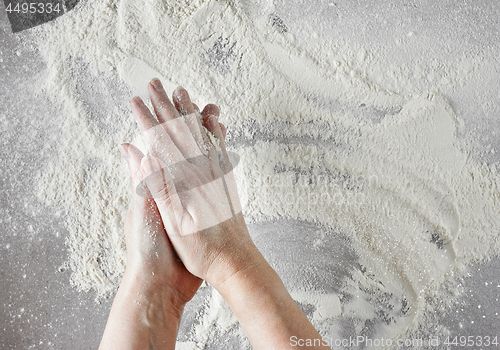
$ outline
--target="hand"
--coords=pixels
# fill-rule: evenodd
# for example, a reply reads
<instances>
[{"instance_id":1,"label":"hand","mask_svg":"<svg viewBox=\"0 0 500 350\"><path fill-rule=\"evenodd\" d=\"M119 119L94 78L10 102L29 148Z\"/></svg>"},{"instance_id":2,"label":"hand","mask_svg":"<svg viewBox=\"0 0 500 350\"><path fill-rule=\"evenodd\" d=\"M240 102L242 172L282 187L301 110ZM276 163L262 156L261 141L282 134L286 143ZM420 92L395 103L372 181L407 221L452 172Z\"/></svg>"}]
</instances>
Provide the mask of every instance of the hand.
<instances>
[{"instance_id":1,"label":"hand","mask_svg":"<svg viewBox=\"0 0 500 350\"><path fill-rule=\"evenodd\" d=\"M130 178L132 189L131 205L125 219L125 233L127 256L127 263L126 274L130 274L145 285L156 289L159 294L166 295L167 300L162 303L172 303L167 307L171 312L175 312L180 317L185 304L192 299L200 285L202 280L188 272L174 251L167 234L155 203L153 199L139 196L134 190L143 177L140 165L144 156L140 150L130 144L122 144L122 153L127 162L131 176Z\"/></svg>"},{"instance_id":2,"label":"hand","mask_svg":"<svg viewBox=\"0 0 500 350\"><path fill-rule=\"evenodd\" d=\"M114 301L99 349L174 349L179 325L185 304L194 296L201 283L201 279L189 273L177 257L169 240L154 200L139 196L133 190L130 208L125 219L125 235L127 251L127 267ZM133 146L124 144L121 150L128 164L131 176L131 184L134 189L142 178L140 165L143 154Z\"/></svg>"},{"instance_id":3,"label":"hand","mask_svg":"<svg viewBox=\"0 0 500 350\"><path fill-rule=\"evenodd\" d=\"M169 237L178 255L188 270L195 275L206 280L217 287L235 273L253 267L261 256L250 238L242 214L236 186L227 155L224 142L224 130L215 115L218 110L211 105L202 112L203 124L215 137L220 148L221 160L201 123L196 113L196 106L192 103L186 90L179 88L174 92L172 105L159 81L155 78L148 87L156 118L138 97L131 100L132 110L149 146L152 158L143 160L141 167L147 187L155 201Z\"/></svg>"},{"instance_id":4,"label":"hand","mask_svg":"<svg viewBox=\"0 0 500 350\"><path fill-rule=\"evenodd\" d=\"M134 98L131 103L132 110L150 148L152 158L143 158L139 168L137 160L143 155L138 152L131 170L140 169L134 177L135 197L140 189L155 200L157 211L153 211L153 217L161 216L171 243L186 268L194 275L207 280L220 292L237 317L255 349L292 349L291 338L320 340L320 336L287 292L280 278L264 259L251 240L244 221L234 179L225 148L222 128L210 111L202 115L204 125L216 138L221 151L220 157L196 113L196 109L185 89L177 89L174 93L172 105L158 79L149 84L149 93L156 115L156 119L139 98ZM162 269L151 256L156 256L159 249L163 254L167 240L160 240L161 235L132 235L127 241L127 246L134 245L129 258L137 262L140 272L146 265L146 273ZM152 231L161 233L160 220L155 220ZM141 177L147 188L138 188L137 181ZM139 224L139 231L145 230L146 226ZM166 321L160 318L160 322L149 322L154 325ZM152 199L141 199L148 203ZM129 150L138 151L130 146ZM313 348L325 348L320 345Z\"/></svg>"},{"instance_id":5,"label":"hand","mask_svg":"<svg viewBox=\"0 0 500 350\"><path fill-rule=\"evenodd\" d=\"M121 150L129 168L132 191L131 204L125 219L125 234L127 253L127 267L114 301L101 344L99 349L149 349L153 348L174 349L179 325L184 306L194 296L202 281L188 271L176 254L169 239L154 199L139 196L135 190L144 176L140 165L145 155L131 144L123 144ZM216 105L207 105L201 114L204 116L220 114ZM225 137L225 128L221 123L219 127L223 138ZM197 110L198 106L192 105Z\"/></svg>"}]
</instances>

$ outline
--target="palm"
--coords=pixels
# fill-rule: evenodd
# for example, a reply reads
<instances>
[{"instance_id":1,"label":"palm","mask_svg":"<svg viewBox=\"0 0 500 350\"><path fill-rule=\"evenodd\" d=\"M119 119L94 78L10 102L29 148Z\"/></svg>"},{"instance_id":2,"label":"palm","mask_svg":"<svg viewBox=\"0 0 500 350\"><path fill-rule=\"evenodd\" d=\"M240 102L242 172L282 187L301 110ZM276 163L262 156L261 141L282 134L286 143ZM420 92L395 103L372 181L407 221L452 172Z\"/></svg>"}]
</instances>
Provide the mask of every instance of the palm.
<instances>
[{"instance_id":1,"label":"palm","mask_svg":"<svg viewBox=\"0 0 500 350\"><path fill-rule=\"evenodd\" d=\"M191 300L200 286L203 281L189 272L179 259L175 256L173 260L170 265L171 267L169 276L172 283L171 287L177 291L178 295L182 297L184 302Z\"/></svg>"}]
</instances>

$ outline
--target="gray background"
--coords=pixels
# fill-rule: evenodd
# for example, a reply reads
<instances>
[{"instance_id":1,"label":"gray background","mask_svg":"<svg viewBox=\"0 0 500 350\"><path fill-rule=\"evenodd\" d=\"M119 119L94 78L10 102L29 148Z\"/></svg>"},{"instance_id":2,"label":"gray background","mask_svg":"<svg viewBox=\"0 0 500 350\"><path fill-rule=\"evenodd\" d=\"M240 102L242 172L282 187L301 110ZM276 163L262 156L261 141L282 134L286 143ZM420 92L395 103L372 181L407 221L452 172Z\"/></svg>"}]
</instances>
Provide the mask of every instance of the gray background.
<instances>
[{"instance_id":1,"label":"gray background","mask_svg":"<svg viewBox=\"0 0 500 350\"><path fill-rule=\"evenodd\" d=\"M0 349L92 349L98 346L113 298L96 304L92 293L79 293L69 285L70 272L60 268L68 258L64 240L67 233L60 215L52 209L43 207L36 202L32 174L42 167L55 147L55 142L45 138L54 126L50 116L59 112L44 97L33 95L33 83L43 78L44 64L31 42L30 32L12 34L3 5L0 4L0 183L1 191L0 220ZM457 3L450 1L412 1L404 2L378 0L369 2L345 1L276 2L276 15L281 18L288 31L294 34L299 42L335 39L343 39L377 52L386 63L430 65L437 59L445 61L468 54L484 56L484 66L463 84L437 86L466 123L467 136L473 139L473 157L491 164L500 161L500 39L500 3L496 1L468 1ZM356 257L343 237L336 233L332 235L338 261L327 260L327 255L312 253L311 244L316 234L323 229L307 223L284 220L251 225L250 230L257 244L280 274L286 269L297 269L296 277L306 280L314 277L325 290L336 291L349 268L357 268ZM500 335L499 276L500 260L495 258L488 263L470 267L470 276L463 281L467 296L450 310L435 314L438 320L452 329L455 335ZM210 348L239 348L239 344L221 345L228 340L223 337L214 340ZM201 295L188 307L185 323L192 319L201 299ZM326 270L335 278L322 281L318 276ZM258 10L249 3L247 9L250 13ZM299 254L303 265L293 263ZM284 281L290 285L295 281ZM125 94L122 102L127 103Z\"/></svg>"}]
</instances>

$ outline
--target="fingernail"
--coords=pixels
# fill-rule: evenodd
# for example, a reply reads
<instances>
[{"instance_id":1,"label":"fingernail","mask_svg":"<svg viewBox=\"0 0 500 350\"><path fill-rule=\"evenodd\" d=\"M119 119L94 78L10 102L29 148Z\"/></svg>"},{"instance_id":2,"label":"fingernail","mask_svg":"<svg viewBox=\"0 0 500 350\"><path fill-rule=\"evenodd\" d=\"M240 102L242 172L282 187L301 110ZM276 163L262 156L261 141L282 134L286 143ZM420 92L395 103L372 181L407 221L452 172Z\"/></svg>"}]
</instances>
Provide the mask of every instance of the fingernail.
<instances>
[{"instance_id":1,"label":"fingernail","mask_svg":"<svg viewBox=\"0 0 500 350\"><path fill-rule=\"evenodd\" d=\"M153 78L151 81L151 83L154 88L157 92L164 92L164 89L161 82L158 78Z\"/></svg>"},{"instance_id":2,"label":"fingernail","mask_svg":"<svg viewBox=\"0 0 500 350\"><path fill-rule=\"evenodd\" d=\"M183 102L188 100L189 99L188 95L186 91L182 86L179 86L175 89L174 94L178 100L178 101Z\"/></svg>"},{"instance_id":3,"label":"fingernail","mask_svg":"<svg viewBox=\"0 0 500 350\"><path fill-rule=\"evenodd\" d=\"M215 115L211 115L210 118L210 124L213 128L214 127L218 125L218 121Z\"/></svg>"},{"instance_id":4,"label":"fingernail","mask_svg":"<svg viewBox=\"0 0 500 350\"><path fill-rule=\"evenodd\" d=\"M135 103L141 106L145 104L144 103L142 100L139 96L136 96L132 98L131 101L133 103Z\"/></svg>"},{"instance_id":5,"label":"fingernail","mask_svg":"<svg viewBox=\"0 0 500 350\"><path fill-rule=\"evenodd\" d=\"M124 144L121 144L119 147L120 152L124 158L127 162L129 161L130 157L128 153L128 145Z\"/></svg>"}]
</instances>

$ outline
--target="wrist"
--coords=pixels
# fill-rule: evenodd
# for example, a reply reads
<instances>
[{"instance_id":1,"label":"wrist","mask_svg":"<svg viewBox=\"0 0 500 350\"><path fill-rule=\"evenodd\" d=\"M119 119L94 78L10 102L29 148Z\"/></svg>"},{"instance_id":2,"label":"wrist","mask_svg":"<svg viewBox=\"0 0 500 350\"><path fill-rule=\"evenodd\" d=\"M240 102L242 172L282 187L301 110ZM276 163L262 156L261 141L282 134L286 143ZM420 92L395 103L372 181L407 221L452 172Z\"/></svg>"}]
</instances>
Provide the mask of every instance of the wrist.
<instances>
[{"instance_id":1,"label":"wrist","mask_svg":"<svg viewBox=\"0 0 500 350\"><path fill-rule=\"evenodd\" d=\"M242 256L246 257L245 261L240 263L237 269L227 271L224 279L213 285L229 304L235 304L244 303L250 295L265 294L274 294L276 290L280 291L284 290L284 286L280 278L274 270L265 259L255 246L255 250Z\"/></svg>"},{"instance_id":2,"label":"wrist","mask_svg":"<svg viewBox=\"0 0 500 350\"><path fill-rule=\"evenodd\" d=\"M301 312L287 291L282 281L270 265L266 264L259 265L247 271L242 271L235 274L221 285L218 290L238 320L254 349L286 349L290 347L282 345L289 343L288 339L292 335L296 334L287 320L295 321L301 317L297 312Z\"/></svg>"},{"instance_id":3,"label":"wrist","mask_svg":"<svg viewBox=\"0 0 500 350\"><path fill-rule=\"evenodd\" d=\"M141 306L147 306L147 312L156 317L166 318L171 322L175 320L180 321L186 303L181 296L177 293L159 276L151 271L144 271L144 269L138 268L127 267L120 285L124 295L129 301Z\"/></svg>"},{"instance_id":4,"label":"wrist","mask_svg":"<svg viewBox=\"0 0 500 350\"><path fill-rule=\"evenodd\" d=\"M267 263L253 242L250 236L241 212L235 217L226 221L216 227L214 232L206 232L212 236L231 237L231 239L223 238L219 240L211 250L211 254L207 256L208 268L202 277L215 288L219 290L226 280L230 279L234 276L251 271L258 266Z\"/></svg>"},{"instance_id":5,"label":"wrist","mask_svg":"<svg viewBox=\"0 0 500 350\"><path fill-rule=\"evenodd\" d=\"M176 302L172 302L172 296L168 291L156 284L154 279L148 278L143 272L133 271L132 267L127 267L114 301L99 350L100 349L167 349L174 349L183 309Z\"/></svg>"},{"instance_id":6,"label":"wrist","mask_svg":"<svg viewBox=\"0 0 500 350\"><path fill-rule=\"evenodd\" d=\"M213 260L210 266L205 279L219 292L231 284L240 281L240 276L249 276L249 275L257 277L257 271L263 266L268 265L267 263L251 240L249 238L248 242L240 242L240 245L236 247L235 246L227 247L227 252L220 252Z\"/></svg>"}]
</instances>

